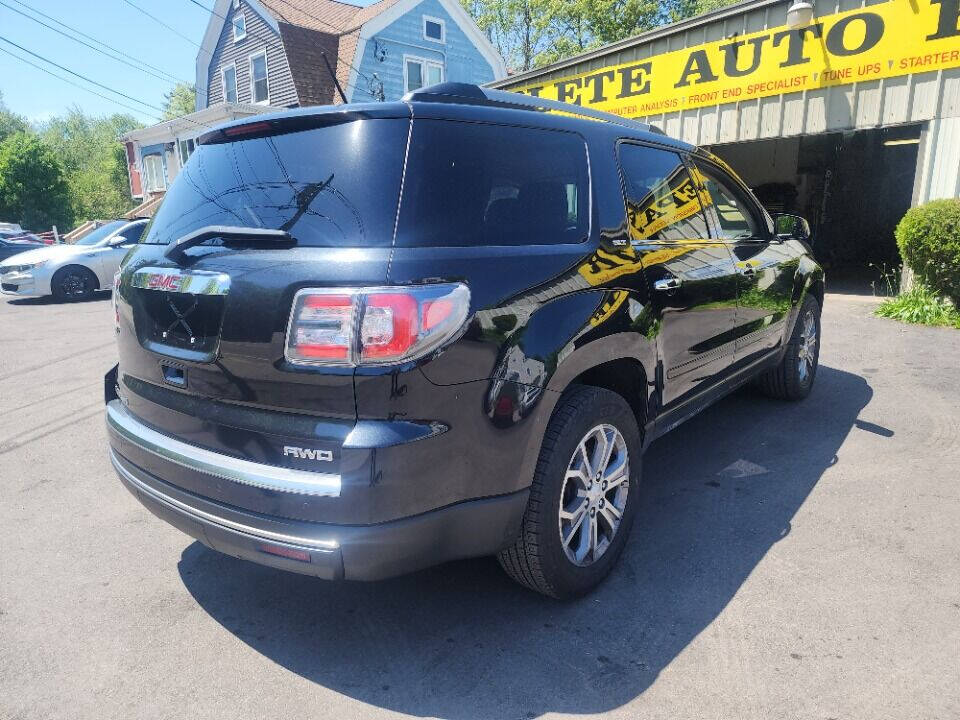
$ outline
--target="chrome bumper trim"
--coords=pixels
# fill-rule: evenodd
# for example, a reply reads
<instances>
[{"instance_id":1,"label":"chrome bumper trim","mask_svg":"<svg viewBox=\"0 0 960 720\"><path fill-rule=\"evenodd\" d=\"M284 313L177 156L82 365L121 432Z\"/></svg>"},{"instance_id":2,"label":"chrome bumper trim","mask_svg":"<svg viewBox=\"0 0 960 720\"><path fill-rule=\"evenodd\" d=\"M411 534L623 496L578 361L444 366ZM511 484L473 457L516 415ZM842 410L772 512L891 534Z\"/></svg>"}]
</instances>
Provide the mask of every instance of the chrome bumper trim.
<instances>
[{"instance_id":1,"label":"chrome bumper trim","mask_svg":"<svg viewBox=\"0 0 960 720\"><path fill-rule=\"evenodd\" d=\"M194 446L155 431L136 420L117 399L107 404L106 421L109 429L141 449L165 460L195 471L240 484L269 490L315 496L340 497L341 479L339 474L309 472L248 461Z\"/></svg>"},{"instance_id":2,"label":"chrome bumper trim","mask_svg":"<svg viewBox=\"0 0 960 720\"><path fill-rule=\"evenodd\" d=\"M111 448L110 456L114 469L139 492L149 496L153 500L168 506L202 524L214 524L249 536L255 539L281 543L311 550L332 551L339 547L337 540L315 540L262 530L229 520L188 505L155 490L141 481L123 466L116 452Z\"/></svg>"}]
</instances>

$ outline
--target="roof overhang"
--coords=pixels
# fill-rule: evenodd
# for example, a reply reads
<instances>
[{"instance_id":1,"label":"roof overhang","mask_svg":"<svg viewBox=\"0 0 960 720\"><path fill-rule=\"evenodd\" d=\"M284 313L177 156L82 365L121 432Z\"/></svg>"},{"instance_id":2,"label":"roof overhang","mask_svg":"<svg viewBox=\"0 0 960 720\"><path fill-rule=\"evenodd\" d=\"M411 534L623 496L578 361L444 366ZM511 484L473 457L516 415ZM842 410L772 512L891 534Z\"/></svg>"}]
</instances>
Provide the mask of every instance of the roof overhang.
<instances>
[{"instance_id":1,"label":"roof overhang","mask_svg":"<svg viewBox=\"0 0 960 720\"><path fill-rule=\"evenodd\" d=\"M152 126L128 132L120 137L122 142L133 141L142 145L173 141L177 136L187 134L196 135L228 121L275 110L276 109L261 105L232 103L214 105L190 114L162 122Z\"/></svg>"}]
</instances>

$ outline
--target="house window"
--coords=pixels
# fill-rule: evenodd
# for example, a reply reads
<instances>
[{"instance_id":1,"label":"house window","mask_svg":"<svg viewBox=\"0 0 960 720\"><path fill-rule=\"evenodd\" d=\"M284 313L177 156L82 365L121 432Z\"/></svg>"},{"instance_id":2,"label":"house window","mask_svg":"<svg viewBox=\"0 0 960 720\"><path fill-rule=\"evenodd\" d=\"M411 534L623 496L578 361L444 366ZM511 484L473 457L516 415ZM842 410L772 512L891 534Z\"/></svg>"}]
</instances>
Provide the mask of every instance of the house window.
<instances>
[{"instance_id":1,"label":"house window","mask_svg":"<svg viewBox=\"0 0 960 720\"><path fill-rule=\"evenodd\" d=\"M237 82L235 65L231 65L222 69L222 81L224 102L229 103L237 103Z\"/></svg>"},{"instance_id":2,"label":"house window","mask_svg":"<svg viewBox=\"0 0 960 720\"><path fill-rule=\"evenodd\" d=\"M438 62L417 57L405 56L404 61L404 74L405 90L409 92L425 86L443 82L444 78L443 65Z\"/></svg>"},{"instance_id":3,"label":"house window","mask_svg":"<svg viewBox=\"0 0 960 720\"><path fill-rule=\"evenodd\" d=\"M233 23L233 36L234 42L238 42L246 37L245 16L242 10L240 10L234 15L232 23Z\"/></svg>"},{"instance_id":4,"label":"house window","mask_svg":"<svg viewBox=\"0 0 960 720\"><path fill-rule=\"evenodd\" d=\"M265 50L258 54L250 56L250 70L251 94L252 102L258 104L269 104L269 93L267 73L267 58Z\"/></svg>"},{"instance_id":5,"label":"house window","mask_svg":"<svg viewBox=\"0 0 960 720\"><path fill-rule=\"evenodd\" d=\"M427 40L443 43L445 42L445 22L441 19L427 16L423 16L423 38Z\"/></svg>"},{"instance_id":6,"label":"house window","mask_svg":"<svg viewBox=\"0 0 960 720\"><path fill-rule=\"evenodd\" d=\"M144 175L144 188L147 193L165 190L166 186L162 155L158 154L150 154L142 158L143 171Z\"/></svg>"},{"instance_id":7,"label":"house window","mask_svg":"<svg viewBox=\"0 0 960 720\"><path fill-rule=\"evenodd\" d=\"M195 140L191 138L186 140L179 140L178 144L179 150L179 156L181 167L184 166L195 149Z\"/></svg>"}]
</instances>

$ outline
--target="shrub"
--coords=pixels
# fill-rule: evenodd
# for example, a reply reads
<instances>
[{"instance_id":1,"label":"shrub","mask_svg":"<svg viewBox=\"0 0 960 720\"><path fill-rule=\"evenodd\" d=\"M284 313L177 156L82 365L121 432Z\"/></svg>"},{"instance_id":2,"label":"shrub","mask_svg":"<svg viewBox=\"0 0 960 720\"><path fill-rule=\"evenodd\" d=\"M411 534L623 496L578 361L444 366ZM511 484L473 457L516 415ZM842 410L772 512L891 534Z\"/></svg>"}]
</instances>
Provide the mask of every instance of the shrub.
<instances>
[{"instance_id":1,"label":"shrub","mask_svg":"<svg viewBox=\"0 0 960 720\"><path fill-rule=\"evenodd\" d=\"M955 306L960 307L960 199L935 201L910 209L898 225L895 234L902 257L920 282L928 286L934 293L952 299Z\"/></svg>"},{"instance_id":2,"label":"shrub","mask_svg":"<svg viewBox=\"0 0 960 720\"><path fill-rule=\"evenodd\" d=\"M895 297L886 300L876 309L876 314L882 316L910 323L951 326L960 329L960 314L955 307L935 294L922 284L916 284L913 288Z\"/></svg>"}]
</instances>

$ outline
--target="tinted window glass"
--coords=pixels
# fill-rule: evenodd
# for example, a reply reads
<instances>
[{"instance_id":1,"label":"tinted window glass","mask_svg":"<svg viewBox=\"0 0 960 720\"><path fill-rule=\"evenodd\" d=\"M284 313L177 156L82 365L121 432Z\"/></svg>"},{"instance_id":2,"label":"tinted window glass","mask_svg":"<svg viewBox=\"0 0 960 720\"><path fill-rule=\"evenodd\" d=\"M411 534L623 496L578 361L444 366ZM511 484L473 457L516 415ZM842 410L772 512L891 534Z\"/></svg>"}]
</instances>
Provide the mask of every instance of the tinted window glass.
<instances>
[{"instance_id":1,"label":"tinted window glass","mask_svg":"<svg viewBox=\"0 0 960 720\"><path fill-rule=\"evenodd\" d=\"M75 244L88 246L97 244L105 239L111 234L124 225L126 221L113 221L93 230L82 238L77 240Z\"/></svg>"},{"instance_id":2,"label":"tinted window glass","mask_svg":"<svg viewBox=\"0 0 960 720\"><path fill-rule=\"evenodd\" d=\"M699 162L698 168L703 176L704 190L704 201L714 207L717 219L719 236L727 241L762 236L761 224L752 211L746 196L731 179L726 178L721 172Z\"/></svg>"},{"instance_id":3,"label":"tinted window glass","mask_svg":"<svg viewBox=\"0 0 960 720\"><path fill-rule=\"evenodd\" d=\"M619 157L624 179L631 238L639 242L658 242L708 238L709 234L695 185L681 159L677 153L650 147L622 143L619 147Z\"/></svg>"},{"instance_id":4,"label":"tinted window glass","mask_svg":"<svg viewBox=\"0 0 960 720\"><path fill-rule=\"evenodd\" d=\"M407 119L358 120L304 131L198 147L174 182L145 235L144 243L164 244L210 224L288 230L301 246L389 246L392 239L408 125Z\"/></svg>"},{"instance_id":5,"label":"tinted window glass","mask_svg":"<svg viewBox=\"0 0 960 720\"><path fill-rule=\"evenodd\" d=\"M437 120L414 121L397 238L399 246L465 246L576 243L585 240L589 227L589 184L585 143L573 133Z\"/></svg>"},{"instance_id":6,"label":"tinted window glass","mask_svg":"<svg viewBox=\"0 0 960 720\"><path fill-rule=\"evenodd\" d=\"M115 237L111 242L136 243L140 240L146 226L146 222L142 222L131 226Z\"/></svg>"}]
</instances>

